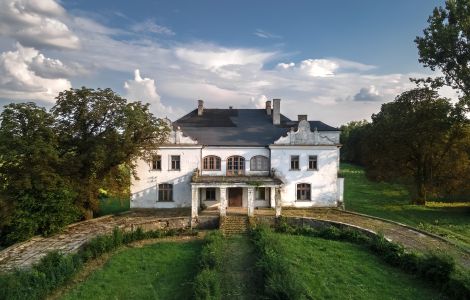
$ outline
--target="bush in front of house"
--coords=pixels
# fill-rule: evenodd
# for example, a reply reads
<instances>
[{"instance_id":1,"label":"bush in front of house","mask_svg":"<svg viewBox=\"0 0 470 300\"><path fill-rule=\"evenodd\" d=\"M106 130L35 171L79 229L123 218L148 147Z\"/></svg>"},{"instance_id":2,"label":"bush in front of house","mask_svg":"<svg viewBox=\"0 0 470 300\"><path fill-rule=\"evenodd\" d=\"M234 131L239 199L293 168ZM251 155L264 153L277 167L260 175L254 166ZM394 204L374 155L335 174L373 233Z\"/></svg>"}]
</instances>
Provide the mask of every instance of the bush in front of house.
<instances>
[{"instance_id":1,"label":"bush in front of house","mask_svg":"<svg viewBox=\"0 0 470 300\"><path fill-rule=\"evenodd\" d=\"M216 300L221 299L221 287L220 268L223 263L223 250L224 238L220 231L215 231L207 234L205 238L205 244L202 249L200 260L200 271L196 277L194 283L194 298L197 300Z\"/></svg>"},{"instance_id":2,"label":"bush in front of house","mask_svg":"<svg viewBox=\"0 0 470 300\"><path fill-rule=\"evenodd\" d=\"M250 232L255 245L257 256L257 267L263 277L264 294L270 299L308 299L307 289L302 285L293 266L288 260L288 256L283 246L268 227L264 226L258 226L251 229Z\"/></svg>"},{"instance_id":3,"label":"bush in front of house","mask_svg":"<svg viewBox=\"0 0 470 300\"><path fill-rule=\"evenodd\" d=\"M457 269L455 262L452 257L444 254L432 253L422 254L406 251L402 245L388 241L382 234L369 236L357 230L346 227L326 226L319 227L301 226L298 227L290 226L284 217L277 221L276 231L282 233L311 236L332 240L340 240L355 243L364 246L388 263L401 269L406 272L419 276L425 281L430 282L438 287L453 299L470 299L470 271Z\"/></svg>"},{"instance_id":4,"label":"bush in front of house","mask_svg":"<svg viewBox=\"0 0 470 300\"><path fill-rule=\"evenodd\" d=\"M64 284L76 274L82 267L84 263L90 260L112 251L123 245L142 240L191 233L185 230L157 230L144 232L140 227L133 231L125 232L117 228L114 229L112 234L98 236L92 239L88 242L76 253L66 255L56 251L49 253L29 269L18 269L8 273L0 274L0 288L1 286L0 300L45 299L50 292Z\"/></svg>"}]
</instances>

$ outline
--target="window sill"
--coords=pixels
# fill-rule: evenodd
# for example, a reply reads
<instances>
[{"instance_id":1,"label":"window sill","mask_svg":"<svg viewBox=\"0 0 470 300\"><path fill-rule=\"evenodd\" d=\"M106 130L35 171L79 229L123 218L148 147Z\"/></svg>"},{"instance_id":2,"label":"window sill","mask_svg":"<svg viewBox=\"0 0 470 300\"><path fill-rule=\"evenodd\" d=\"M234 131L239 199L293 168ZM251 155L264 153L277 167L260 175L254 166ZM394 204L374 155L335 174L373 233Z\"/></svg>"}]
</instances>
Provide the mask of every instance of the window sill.
<instances>
[{"instance_id":1,"label":"window sill","mask_svg":"<svg viewBox=\"0 0 470 300\"><path fill-rule=\"evenodd\" d=\"M299 169L289 169L289 171L302 171Z\"/></svg>"},{"instance_id":2,"label":"window sill","mask_svg":"<svg viewBox=\"0 0 470 300\"><path fill-rule=\"evenodd\" d=\"M171 202L175 202L172 200L158 200L157 203L161 202L166 203Z\"/></svg>"},{"instance_id":3,"label":"window sill","mask_svg":"<svg viewBox=\"0 0 470 300\"><path fill-rule=\"evenodd\" d=\"M310 202L313 200L296 200L296 202Z\"/></svg>"},{"instance_id":4,"label":"window sill","mask_svg":"<svg viewBox=\"0 0 470 300\"><path fill-rule=\"evenodd\" d=\"M318 169L306 169L309 171L318 171Z\"/></svg>"},{"instance_id":5,"label":"window sill","mask_svg":"<svg viewBox=\"0 0 470 300\"><path fill-rule=\"evenodd\" d=\"M221 171L221 169L204 169L201 171Z\"/></svg>"},{"instance_id":6,"label":"window sill","mask_svg":"<svg viewBox=\"0 0 470 300\"><path fill-rule=\"evenodd\" d=\"M163 171L160 169L150 169L151 172L157 171L161 172L159 171Z\"/></svg>"},{"instance_id":7,"label":"window sill","mask_svg":"<svg viewBox=\"0 0 470 300\"><path fill-rule=\"evenodd\" d=\"M170 169L167 171L181 171L181 169Z\"/></svg>"}]
</instances>

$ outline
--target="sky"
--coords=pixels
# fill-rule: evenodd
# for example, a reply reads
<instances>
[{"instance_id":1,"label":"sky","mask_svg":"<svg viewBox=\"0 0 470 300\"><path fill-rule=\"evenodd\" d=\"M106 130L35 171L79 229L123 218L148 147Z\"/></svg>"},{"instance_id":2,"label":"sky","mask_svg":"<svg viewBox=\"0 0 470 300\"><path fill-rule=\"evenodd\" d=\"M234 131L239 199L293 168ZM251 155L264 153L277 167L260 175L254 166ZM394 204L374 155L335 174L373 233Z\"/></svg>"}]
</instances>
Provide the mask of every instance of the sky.
<instances>
[{"instance_id":1,"label":"sky","mask_svg":"<svg viewBox=\"0 0 470 300\"><path fill-rule=\"evenodd\" d=\"M307 114L310 120L320 120L335 127L353 120L370 119L371 114L379 112L381 104L391 101L402 92L414 87L409 78L436 76L433 72L419 64L417 47L413 41L427 25L427 20L434 7L444 5L444 1L431 0L357 1L342 0L318 1L207 1L160 1L140 0L136 1L46 0L0 0L0 105L15 102L33 101L48 108L52 107L58 92L71 88L110 88L129 100L150 103L152 112L159 117L168 117L175 120L196 108L198 99L203 99L206 108L263 108L266 101L275 98L281 98L281 112L294 120L298 114ZM454 93L449 89L443 89L442 95L454 98Z\"/></svg>"}]
</instances>

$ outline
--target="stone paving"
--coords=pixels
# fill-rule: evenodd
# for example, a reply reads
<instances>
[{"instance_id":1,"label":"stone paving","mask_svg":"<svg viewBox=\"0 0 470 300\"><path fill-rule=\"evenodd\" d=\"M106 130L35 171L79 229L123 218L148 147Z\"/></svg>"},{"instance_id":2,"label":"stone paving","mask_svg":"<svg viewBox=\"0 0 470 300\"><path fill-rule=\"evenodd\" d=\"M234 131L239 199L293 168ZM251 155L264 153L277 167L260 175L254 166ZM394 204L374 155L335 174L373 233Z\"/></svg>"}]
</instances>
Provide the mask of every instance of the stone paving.
<instances>
[{"instance_id":1,"label":"stone paving","mask_svg":"<svg viewBox=\"0 0 470 300\"><path fill-rule=\"evenodd\" d=\"M455 258L458 263L465 268L470 269L470 253L467 251L456 246L450 242L430 234L427 234L400 224L385 221L349 212L336 209L283 209L282 214L288 216L307 217L322 220L338 222L354 225L377 233L380 232L388 239L401 244L408 249L420 252L429 252L436 251L448 254Z\"/></svg>"},{"instance_id":2,"label":"stone paving","mask_svg":"<svg viewBox=\"0 0 470 300\"><path fill-rule=\"evenodd\" d=\"M37 236L27 241L13 245L1 251L0 252L0 271L7 271L17 267L20 268L27 267L38 261L49 252L54 250L58 250L64 253L69 253L77 251L84 243L96 236L104 234L111 233L115 227L125 230L131 230L137 227L141 227L146 230L169 228L178 228L190 226L190 218L179 213L152 214L144 212L132 213L119 216L108 216L94 219L73 224L69 226L61 233L48 237Z\"/></svg>"}]
</instances>

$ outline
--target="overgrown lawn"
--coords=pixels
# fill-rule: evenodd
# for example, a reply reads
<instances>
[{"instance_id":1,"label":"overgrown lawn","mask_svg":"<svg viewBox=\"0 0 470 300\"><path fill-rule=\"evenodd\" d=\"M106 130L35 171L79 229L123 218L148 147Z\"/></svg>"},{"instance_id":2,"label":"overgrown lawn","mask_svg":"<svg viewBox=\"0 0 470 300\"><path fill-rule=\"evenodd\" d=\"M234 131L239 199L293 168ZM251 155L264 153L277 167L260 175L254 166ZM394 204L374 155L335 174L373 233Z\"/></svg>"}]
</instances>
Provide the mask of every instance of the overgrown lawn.
<instances>
[{"instance_id":1,"label":"overgrown lawn","mask_svg":"<svg viewBox=\"0 0 470 300\"><path fill-rule=\"evenodd\" d=\"M304 287L306 296L311 299L443 299L439 292L423 281L405 273L384 263L381 259L360 246L345 242L334 241L317 238L276 233L277 237L286 254L286 258L296 271L295 275L299 285Z\"/></svg>"},{"instance_id":2,"label":"overgrown lawn","mask_svg":"<svg viewBox=\"0 0 470 300\"><path fill-rule=\"evenodd\" d=\"M199 258L202 242L197 240L182 242L160 242L140 248L127 249L114 255L103 268L93 273L87 280L70 291L63 299L189 299L193 293L193 278L197 271Z\"/></svg>"}]
</instances>

